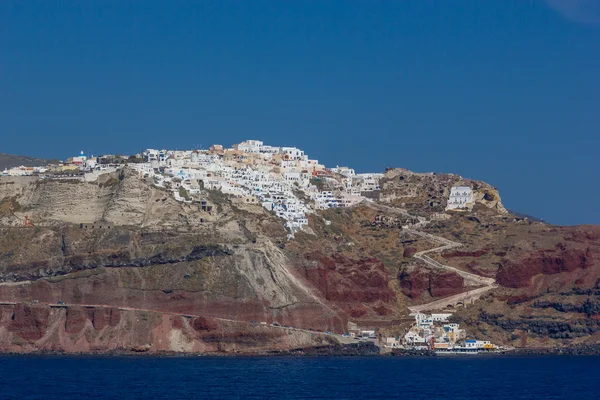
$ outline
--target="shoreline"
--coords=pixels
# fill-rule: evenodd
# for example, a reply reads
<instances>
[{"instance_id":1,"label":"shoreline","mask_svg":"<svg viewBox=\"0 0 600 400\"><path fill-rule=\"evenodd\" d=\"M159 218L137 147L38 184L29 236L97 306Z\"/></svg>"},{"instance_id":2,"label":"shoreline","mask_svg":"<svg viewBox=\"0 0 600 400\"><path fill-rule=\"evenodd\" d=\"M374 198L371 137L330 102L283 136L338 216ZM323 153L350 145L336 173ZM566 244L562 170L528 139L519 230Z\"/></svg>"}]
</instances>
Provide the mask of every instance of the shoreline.
<instances>
[{"instance_id":1,"label":"shoreline","mask_svg":"<svg viewBox=\"0 0 600 400\"><path fill-rule=\"evenodd\" d=\"M381 354L378 347L371 343L361 344L356 343L337 346L324 346L287 350L269 350L253 352L222 352L200 353L165 351L156 352L128 350L124 349L105 351L69 352L54 350L39 350L27 352L8 352L0 351L0 357L7 356L40 356L91 357L141 357L174 358L219 357L239 358L256 357L288 357L292 358L303 357L372 357L395 358L401 357L454 358L511 357L536 356L600 356L600 345L583 345L560 348L523 348L513 349L501 352L495 352L472 354L449 354L439 355L430 350L398 350Z\"/></svg>"}]
</instances>

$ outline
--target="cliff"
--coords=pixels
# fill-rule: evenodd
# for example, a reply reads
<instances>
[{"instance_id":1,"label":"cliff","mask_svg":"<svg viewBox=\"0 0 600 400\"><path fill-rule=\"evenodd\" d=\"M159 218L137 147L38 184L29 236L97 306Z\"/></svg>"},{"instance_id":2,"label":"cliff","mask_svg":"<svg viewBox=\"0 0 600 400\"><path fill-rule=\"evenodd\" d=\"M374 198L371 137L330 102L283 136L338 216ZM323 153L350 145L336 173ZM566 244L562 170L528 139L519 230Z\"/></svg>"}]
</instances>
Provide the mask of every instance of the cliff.
<instances>
[{"instance_id":1,"label":"cliff","mask_svg":"<svg viewBox=\"0 0 600 400\"><path fill-rule=\"evenodd\" d=\"M47 350L73 352L106 351L253 353L263 351L288 351L335 344L343 339L323 332L347 333L349 324L392 331L406 322L410 307L422 307L484 287L487 278L496 281L479 296L453 302L453 307L474 299L474 303L457 309L457 317L468 324L472 333L507 344L555 346L597 341L600 280L600 227L557 227L512 216L504 208L497 190L486 183L443 174L418 174L403 170L388 170L372 200L351 208L320 211L309 215L309 226L289 241L282 220L257 205L242 204L217 192L203 191L203 197L214 206L210 212L202 209L200 202L180 203L168 192L127 169L123 172L104 175L96 182L0 177L0 351L24 352ZM467 184L474 188L476 204L472 211L443 213L450 186ZM419 254L439 248L427 254L432 261L425 264ZM461 245L443 249L444 240ZM25 216L36 226L23 227Z\"/></svg>"}]
</instances>

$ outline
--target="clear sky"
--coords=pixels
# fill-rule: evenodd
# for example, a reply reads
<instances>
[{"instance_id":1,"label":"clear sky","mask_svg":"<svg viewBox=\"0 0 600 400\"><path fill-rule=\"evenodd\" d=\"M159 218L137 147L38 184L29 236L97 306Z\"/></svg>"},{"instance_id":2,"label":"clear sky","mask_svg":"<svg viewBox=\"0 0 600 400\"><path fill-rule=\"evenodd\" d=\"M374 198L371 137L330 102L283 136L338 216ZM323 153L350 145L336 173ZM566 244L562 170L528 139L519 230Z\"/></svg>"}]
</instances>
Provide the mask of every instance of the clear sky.
<instances>
[{"instance_id":1,"label":"clear sky","mask_svg":"<svg viewBox=\"0 0 600 400\"><path fill-rule=\"evenodd\" d=\"M452 172L491 183L499 189L507 207L561 224L600 223L600 0L455 0L337 1L333 0L145 1L5 0L0 1L0 152L47 157L66 158L82 150L92 154L137 152L144 148L189 148L217 143L228 145L247 139L258 139L274 145L294 145L330 166L349 165L361 172L381 171L387 167L402 167L417 171Z\"/></svg>"}]
</instances>

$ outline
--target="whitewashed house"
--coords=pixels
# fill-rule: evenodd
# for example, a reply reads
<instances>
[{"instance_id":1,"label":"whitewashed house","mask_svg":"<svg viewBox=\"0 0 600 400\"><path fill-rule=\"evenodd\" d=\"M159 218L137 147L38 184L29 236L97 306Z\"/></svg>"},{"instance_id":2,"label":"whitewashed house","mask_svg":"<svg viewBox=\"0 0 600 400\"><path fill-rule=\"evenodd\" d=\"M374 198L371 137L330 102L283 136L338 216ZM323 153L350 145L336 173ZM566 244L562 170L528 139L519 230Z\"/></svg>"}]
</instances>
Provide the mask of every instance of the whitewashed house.
<instances>
[{"instance_id":1,"label":"whitewashed house","mask_svg":"<svg viewBox=\"0 0 600 400\"><path fill-rule=\"evenodd\" d=\"M447 205L446 210L451 210L472 208L473 204L473 192L471 188L466 186L457 186L451 188L451 192L448 201Z\"/></svg>"},{"instance_id":2,"label":"whitewashed house","mask_svg":"<svg viewBox=\"0 0 600 400\"><path fill-rule=\"evenodd\" d=\"M336 166L335 168L331 168L330 170L335 173L337 173L347 177L352 177L356 175L355 170L351 168L347 167L342 167Z\"/></svg>"},{"instance_id":3,"label":"whitewashed house","mask_svg":"<svg viewBox=\"0 0 600 400\"><path fill-rule=\"evenodd\" d=\"M366 173L364 174L355 174L356 178L360 179L360 186L361 192L369 192L373 191L380 190L379 182L383 175L384 174L372 173Z\"/></svg>"},{"instance_id":4,"label":"whitewashed house","mask_svg":"<svg viewBox=\"0 0 600 400\"><path fill-rule=\"evenodd\" d=\"M301 160L305 159L304 151L301 150L295 147L281 147L280 150L282 154L291 160Z\"/></svg>"},{"instance_id":5,"label":"whitewashed house","mask_svg":"<svg viewBox=\"0 0 600 400\"><path fill-rule=\"evenodd\" d=\"M233 145L233 148L236 150L245 152L250 153L259 153L264 143L262 141L254 140L248 140L242 142L238 144Z\"/></svg>"}]
</instances>

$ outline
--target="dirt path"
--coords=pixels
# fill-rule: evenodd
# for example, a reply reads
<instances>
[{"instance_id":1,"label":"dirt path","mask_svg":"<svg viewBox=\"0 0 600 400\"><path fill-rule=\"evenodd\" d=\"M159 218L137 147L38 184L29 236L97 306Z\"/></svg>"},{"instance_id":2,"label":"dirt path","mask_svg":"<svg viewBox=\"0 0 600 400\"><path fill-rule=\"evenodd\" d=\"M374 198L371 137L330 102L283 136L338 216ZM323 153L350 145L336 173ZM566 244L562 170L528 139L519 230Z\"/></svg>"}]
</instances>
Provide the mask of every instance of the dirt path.
<instances>
[{"instance_id":1,"label":"dirt path","mask_svg":"<svg viewBox=\"0 0 600 400\"><path fill-rule=\"evenodd\" d=\"M419 312L446 308L449 305L453 305L459 302L470 302L480 298L486 292L497 287L495 279L484 277L458 269L457 268L442 264L428 256L429 253L438 253L453 248L462 246L462 244L451 241L445 238L412 229L407 229L408 232L442 244L441 246L416 253L413 257L422 261L431 267L457 273L473 286L477 286L484 285L482 287L451 296L422 305L408 307L411 312Z\"/></svg>"},{"instance_id":2,"label":"dirt path","mask_svg":"<svg viewBox=\"0 0 600 400\"><path fill-rule=\"evenodd\" d=\"M494 284L495 280L492 278L487 278L452 267L442 264L428 256L429 253L439 253L446 250L462 246L462 244L450 241L450 240L419 231L411 229L407 232L418 235L439 243L442 243L442 246L416 253L413 257L419 259L434 268L447 270L461 275L464 279L477 285L484 285L489 286Z\"/></svg>"}]
</instances>

